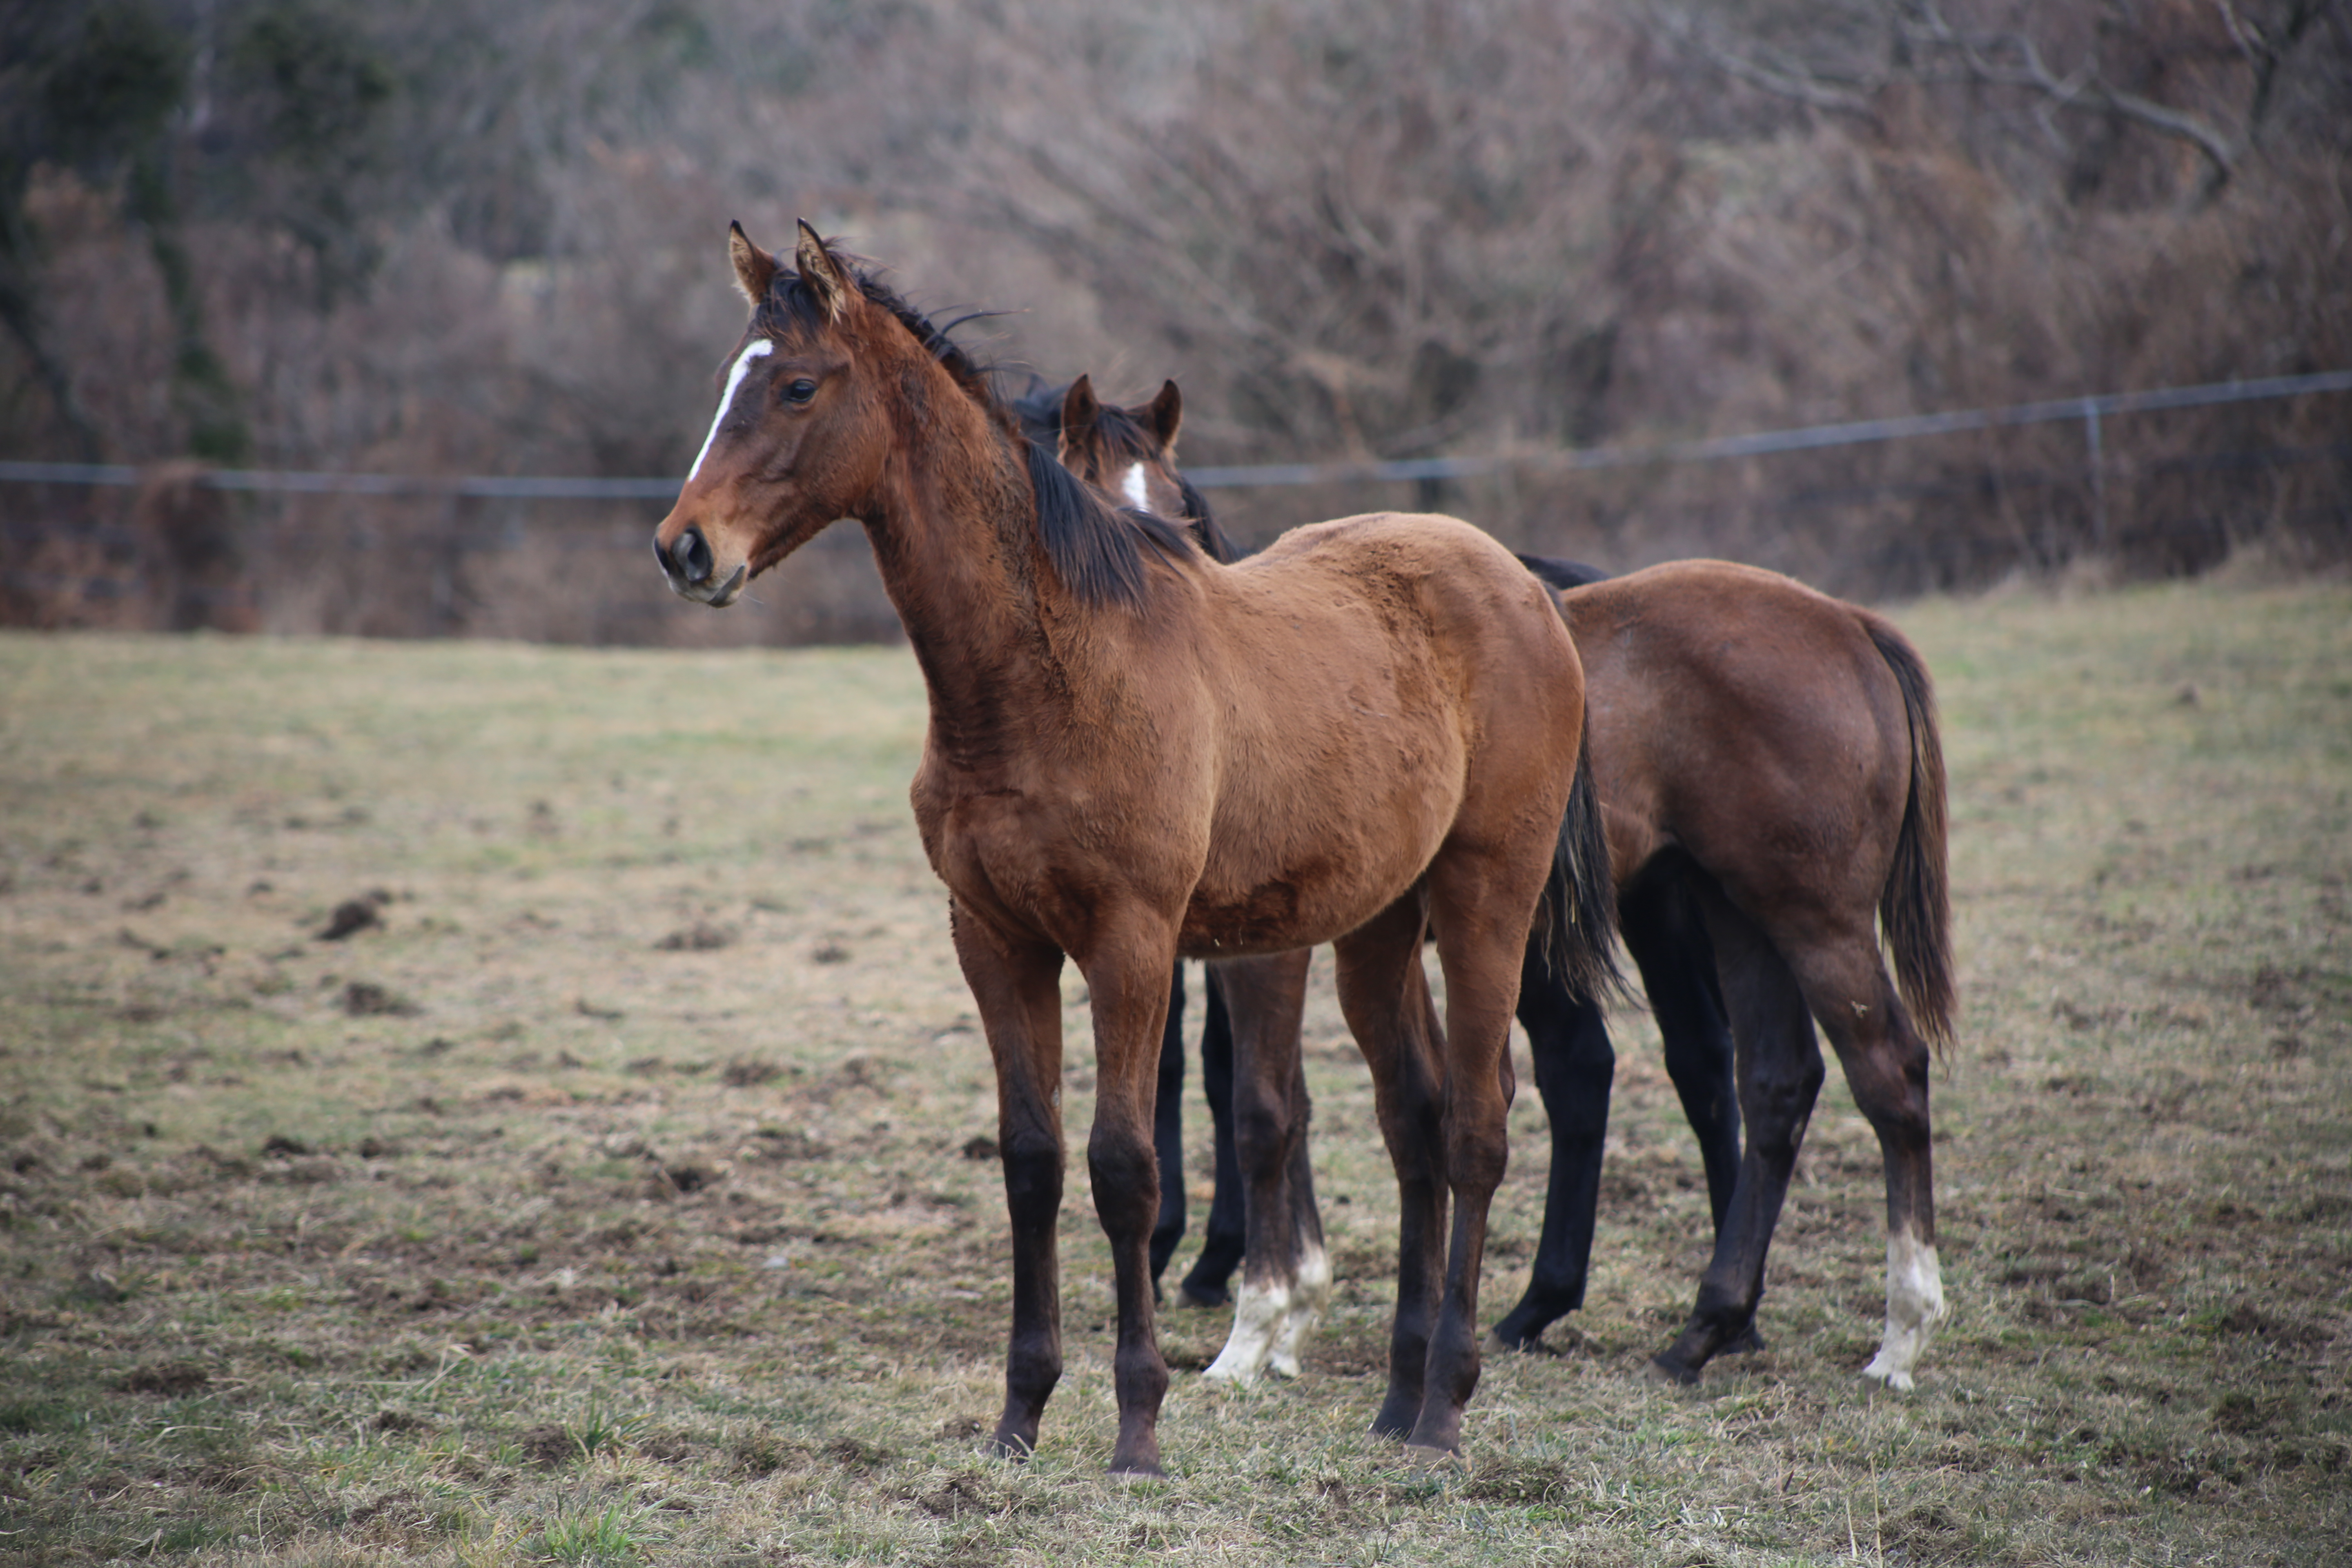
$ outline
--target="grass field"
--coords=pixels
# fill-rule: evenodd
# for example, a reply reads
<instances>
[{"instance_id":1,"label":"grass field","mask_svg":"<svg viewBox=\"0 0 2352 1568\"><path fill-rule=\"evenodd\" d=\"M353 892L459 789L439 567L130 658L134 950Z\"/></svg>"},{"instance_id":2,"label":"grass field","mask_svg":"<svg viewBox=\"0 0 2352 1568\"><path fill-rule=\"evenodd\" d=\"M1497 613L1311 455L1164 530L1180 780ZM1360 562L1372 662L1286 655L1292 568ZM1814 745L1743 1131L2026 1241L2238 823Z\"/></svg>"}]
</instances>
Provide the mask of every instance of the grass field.
<instances>
[{"instance_id":1,"label":"grass field","mask_svg":"<svg viewBox=\"0 0 2352 1568\"><path fill-rule=\"evenodd\" d=\"M997 1405L1010 1288L989 1066L906 805L923 698L904 652L613 653L493 646L0 637L0 1562L1100 1563L1129 1561L1720 1565L1793 1562L2305 1564L2352 1561L2352 596L2342 584L1921 603L1896 613L1938 676L1952 773L1962 1039L1935 1082L1942 1249L1953 1313L1910 1396L1874 1392L1854 1375L1876 1342L1884 1261L1876 1145L1832 1073L1772 1259L1761 1355L1719 1363L1688 1393L1640 1377L1685 1312L1706 1247L1704 1188L1645 1016L1626 1010L1592 1302L1540 1354L1490 1358L1457 1470L1416 1471L1365 1432L1381 1388L1394 1202L1364 1076L1319 982L1307 1038L1338 1302L1299 1382L1237 1391L1202 1384L1225 1315L1168 1311L1167 1482L1111 1482L1108 1264L1077 1158L1063 1231L1068 1370L1028 1467L980 1455ZM1524 1093L1482 1303L1490 1322L1523 1284L1543 1179L1540 1110ZM1073 1144L1089 1121L1090 1043L1073 977L1066 1079Z\"/></svg>"}]
</instances>

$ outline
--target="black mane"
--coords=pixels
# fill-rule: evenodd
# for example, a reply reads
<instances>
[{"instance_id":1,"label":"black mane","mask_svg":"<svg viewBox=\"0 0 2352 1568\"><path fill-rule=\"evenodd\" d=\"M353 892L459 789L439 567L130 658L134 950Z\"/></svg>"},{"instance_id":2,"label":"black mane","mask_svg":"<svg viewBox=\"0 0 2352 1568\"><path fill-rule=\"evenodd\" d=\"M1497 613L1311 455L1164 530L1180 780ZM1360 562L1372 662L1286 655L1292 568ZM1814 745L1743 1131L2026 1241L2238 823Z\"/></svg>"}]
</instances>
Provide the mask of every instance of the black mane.
<instances>
[{"instance_id":1,"label":"black mane","mask_svg":"<svg viewBox=\"0 0 2352 1568\"><path fill-rule=\"evenodd\" d=\"M1021 447L1034 491L1037 531L1055 572L1078 598L1092 605L1139 605L1148 599L1150 583L1145 550L1180 559L1196 548L1193 534L1181 523L1116 507L1062 467L1052 448L1034 438L1032 417L1024 405L999 398L985 369L949 335L954 328L988 312L971 313L941 327L882 282L867 265L835 254L868 301L890 313ZM828 319L824 305L801 275L780 268L753 316L753 331L774 338L793 329L814 330Z\"/></svg>"}]
</instances>

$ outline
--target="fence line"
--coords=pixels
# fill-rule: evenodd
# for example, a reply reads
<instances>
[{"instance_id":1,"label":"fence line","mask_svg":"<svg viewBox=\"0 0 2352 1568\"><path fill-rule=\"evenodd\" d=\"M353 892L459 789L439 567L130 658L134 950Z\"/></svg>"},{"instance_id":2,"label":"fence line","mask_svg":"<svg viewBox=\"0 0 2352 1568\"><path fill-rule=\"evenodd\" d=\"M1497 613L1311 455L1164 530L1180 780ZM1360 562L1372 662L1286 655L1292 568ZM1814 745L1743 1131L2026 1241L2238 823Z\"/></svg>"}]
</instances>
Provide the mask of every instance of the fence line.
<instances>
[{"instance_id":1,"label":"fence line","mask_svg":"<svg viewBox=\"0 0 2352 1568\"><path fill-rule=\"evenodd\" d=\"M2352 370L2061 399L2002 407L1851 422L1629 447L1568 448L1443 458L1188 468L1186 477L1202 489L1276 487L1353 481L1403 481L1465 479L1515 468L1576 470L1726 459L2081 419L2095 476L2103 446L2100 420L2107 416L2352 391ZM474 476L449 478L394 474L215 469L194 477L199 486L232 491L526 500L672 500L681 487L677 479ZM129 465L0 461L0 482L118 487L141 484L143 469Z\"/></svg>"}]
</instances>

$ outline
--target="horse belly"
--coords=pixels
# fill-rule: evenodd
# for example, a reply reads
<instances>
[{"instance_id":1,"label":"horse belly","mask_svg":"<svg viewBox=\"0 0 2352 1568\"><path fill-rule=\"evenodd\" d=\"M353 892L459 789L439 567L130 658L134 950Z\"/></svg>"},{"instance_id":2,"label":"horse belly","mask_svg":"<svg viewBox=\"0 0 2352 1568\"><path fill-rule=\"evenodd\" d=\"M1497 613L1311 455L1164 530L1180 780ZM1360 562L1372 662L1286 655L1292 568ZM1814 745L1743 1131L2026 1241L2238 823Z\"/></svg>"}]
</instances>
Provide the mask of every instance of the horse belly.
<instances>
[{"instance_id":1,"label":"horse belly","mask_svg":"<svg viewBox=\"0 0 2352 1568\"><path fill-rule=\"evenodd\" d=\"M1412 887L1438 851L1461 804L1460 770L1418 794L1370 798L1333 784L1292 795L1286 804L1309 809L1309 821L1273 824L1259 816L1251 825L1223 827L1213 836L1207 864L1189 902L1180 934L1180 950L1187 957L1205 958L1284 952L1328 942L1365 923ZM1329 808L1352 797L1354 807L1339 815Z\"/></svg>"}]
</instances>

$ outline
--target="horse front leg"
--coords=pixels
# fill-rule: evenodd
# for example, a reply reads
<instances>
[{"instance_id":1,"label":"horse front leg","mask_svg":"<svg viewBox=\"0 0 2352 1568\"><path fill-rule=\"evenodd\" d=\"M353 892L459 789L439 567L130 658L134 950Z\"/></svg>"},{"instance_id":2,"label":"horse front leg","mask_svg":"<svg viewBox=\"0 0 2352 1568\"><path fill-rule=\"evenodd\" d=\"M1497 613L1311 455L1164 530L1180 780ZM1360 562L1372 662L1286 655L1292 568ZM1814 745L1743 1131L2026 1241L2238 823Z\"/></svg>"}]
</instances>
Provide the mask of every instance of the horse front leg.
<instances>
[{"instance_id":1,"label":"horse front leg","mask_svg":"<svg viewBox=\"0 0 2352 1568\"><path fill-rule=\"evenodd\" d=\"M1371 1429L1383 1436L1402 1436L1412 1430L1423 1404L1432 1331L1437 1314L1443 1277L1440 1265L1446 1219L1445 1172L1440 1128L1444 1087L1439 1060L1439 1027L1420 955L1424 914L1417 891L1335 943L1336 976L1342 1012L1372 1074L1378 1120L1399 1186L1399 1259L1388 1390Z\"/></svg>"},{"instance_id":2,"label":"horse front leg","mask_svg":"<svg viewBox=\"0 0 2352 1568\"><path fill-rule=\"evenodd\" d=\"M1059 973L1064 955L1053 946L1020 940L989 927L960 906L954 907L953 935L960 962L979 1009L995 1068L999 1109L999 1142L1013 1254L1013 1318L1006 1358L1006 1395L992 1445L1003 1457L1023 1461L1034 1450L1043 1411L1062 1371L1057 1253L1058 1214L1063 1194L1066 1161L1060 1110L1062 1053Z\"/></svg>"},{"instance_id":3,"label":"horse front leg","mask_svg":"<svg viewBox=\"0 0 2352 1568\"><path fill-rule=\"evenodd\" d=\"M1294 1176L1303 1165L1309 1109L1300 1058L1300 1038L1309 952L1226 961L1212 966L1234 1030L1231 1117L1244 1204L1245 1246L1243 1278L1228 1342L1204 1375L1213 1380L1247 1382L1268 1367L1281 1376L1298 1374L1297 1349L1327 1300L1330 1274L1310 1193L1295 1192ZM1304 1222L1297 1208L1302 1197L1307 1207Z\"/></svg>"},{"instance_id":4,"label":"horse front leg","mask_svg":"<svg viewBox=\"0 0 2352 1568\"><path fill-rule=\"evenodd\" d=\"M1150 1242L1159 1207L1159 1180L1153 1133L1158 1064L1174 951L1173 931L1167 924L1138 919L1131 927L1097 942L1082 965L1089 988L1097 1048L1097 1102L1087 1156L1096 1210L1112 1253L1117 1306L1115 1389L1120 1424L1110 1468L1118 1475L1161 1475L1156 1427L1170 1376L1156 1341Z\"/></svg>"}]
</instances>

